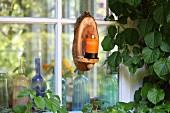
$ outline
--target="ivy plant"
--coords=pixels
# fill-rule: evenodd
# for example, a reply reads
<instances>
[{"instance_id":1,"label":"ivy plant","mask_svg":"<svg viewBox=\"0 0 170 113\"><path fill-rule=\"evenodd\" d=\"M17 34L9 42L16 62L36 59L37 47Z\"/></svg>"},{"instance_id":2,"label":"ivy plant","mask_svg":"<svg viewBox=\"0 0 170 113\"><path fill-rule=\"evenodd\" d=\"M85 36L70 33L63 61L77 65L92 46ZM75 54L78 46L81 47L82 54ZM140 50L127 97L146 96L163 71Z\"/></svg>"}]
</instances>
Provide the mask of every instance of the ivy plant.
<instances>
[{"instance_id":1,"label":"ivy plant","mask_svg":"<svg viewBox=\"0 0 170 113\"><path fill-rule=\"evenodd\" d=\"M155 113L159 112L164 113L170 111L170 95L169 97L170 91L170 31L170 0L108 0L108 6L112 12L116 15L118 19L114 20L114 15L109 15L104 19L107 21L117 21L118 26L112 25L108 28L108 33L104 38L101 44L104 51L111 51L117 44L118 48L118 51L113 51L110 55L106 60L109 66L113 68L117 68L121 63L128 67L129 71L130 71L131 75L135 75L136 70L144 66L146 67L147 75L143 80L143 84L141 88L140 88L135 92L133 106L132 110L136 113ZM117 104L115 110L119 110Z\"/></svg>"},{"instance_id":2,"label":"ivy plant","mask_svg":"<svg viewBox=\"0 0 170 113\"><path fill-rule=\"evenodd\" d=\"M35 110L33 111L38 113L41 112L51 112L64 113L68 113L66 109L61 106L60 107L61 102L59 96L54 94L53 93L51 90L47 90L45 93L44 91L45 95L44 97L38 96L36 96L36 92L34 90L30 89L26 89L24 90L23 90L19 93L18 98L22 98L28 96L30 97L30 99L27 103L26 105L22 105L18 104L14 106L13 111L15 113L32 113L33 109Z\"/></svg>"}]
</instances>

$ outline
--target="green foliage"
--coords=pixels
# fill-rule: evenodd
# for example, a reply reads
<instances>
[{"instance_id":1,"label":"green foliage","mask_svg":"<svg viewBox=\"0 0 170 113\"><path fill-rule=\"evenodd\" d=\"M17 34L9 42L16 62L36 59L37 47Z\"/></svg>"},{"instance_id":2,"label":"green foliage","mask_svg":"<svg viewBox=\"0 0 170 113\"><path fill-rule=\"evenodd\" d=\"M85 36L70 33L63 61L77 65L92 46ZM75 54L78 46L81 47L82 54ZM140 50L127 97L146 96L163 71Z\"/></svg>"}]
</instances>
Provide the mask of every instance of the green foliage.
<instances>
[{"instance_id":1,"label":"green foliage","mask_svg":"<svg viewBox=\"0 0 170 113\"><path fill-rule=\"evenodd\" d=\"M146 35L144 40L147 46L153 49L159 46L160 44L161 46L162 38L162 34L158 32L150 32L147 34Z\"/></svg>"},{"instance_id":2,"label":"green foliage","mask_svg":"<svg viewBox=\"0 0 170 113\"><path fill-rule=\"evenodd\" d=\"M147 96L147 97L151 103L152 102L154 104L156 104L162 100L164 99L165 95L164 91L161 89L153 88L149 90Z\"/></svg>"},{"instance_id":3,"label":"green foliage","mask_svg":"<svg viewBox=\"0 0 170 113\"><path fill-rule=\"evenodd\" d=\"M115 68L120 64L122 59L121 56L120 52L113 52L108 58L108 65Z\"/></svg>"},{"instance_id":4,"label":"green foliage","mask_svg":"<svg viewBox=\"0 0 170 113\"><path fill-rule=\"evenodd\" d=\"M122 102L118 102L115 106L102 109L101 112L102 113L130 113L130 112L133 108L134 103L132 102L126 103ZM105 101L94 101L94 103L92 104L85 104L82 110L83 113L98 113L97 110L98 107L100 106L100 107L104 105ZM93 110L93 106L97 107L96 108L96 110Z\"/></svg>"},{"instance_id":5,"label":"green foliage","mask_svg":"<svg viewBox=\"0 0 170 113\"><path fill-rule=\"evenodd\" d=\"M31 113L32 111L32 107L34 107L37 112L49 111L63 113L68 113L68 111L59 105L61 104L60 99L58 95L53 94L53 92L49 90L45 92L45 97L37 96L36 97L36 92L34 90L30 89L26 89L22 91L21 91L18 96L18 98L22 98L27 96L31 96L29 97L33 100L29 100L26 105L16 105L13 110L16 113ZM47 108L48 110L45 109Z\"/></svg>"},{"instance_id":6,"label":"green foliage","mask_svg":"<svg viewBox=\"0 0 170 113\"><path fill-rule=\"evenodd\" d=\"M139 38L139 34L137 30L133 28L128 28L124 30L125 39L126 43L132 46L138 43Z\"/></svg>"},{"instance_id":7,"label":"green foliage","mask_svg":"<svg viewBox=\"0 0 170 113\"><path fill-rule=\"evenodd\" d=\"M117 33L113 32L114 37L109 40L103 39L106 41L102 45L103 49L110 45L112 39L112 45L107 51L113 50L114 45L117 45L119 49L118 51L113 51L107 59L108 65L114 68L118 67L121 62L126 66L127 66L131 74L131 75L135 75L136 70L144 65L146 66L148 76L143 79L143 86L136 91L134 97L134 101L129 110L124 107L127 105L123 105L119 102L116 106L112 107L106 108L104 112L122 113L126 113L133 109L135 113L164 113L170 111L170 97L169 99L170 89L170 31L170 0L109 0L108 5L111 11L118 17L117 21L118 25L117 28ZM107 31L110 32L110 27ZM116 31L115 29L111 31ZM128 105L130 103L125 103Z\"/></svg>"},{"instance_id":8,"label":"green foliage","mask_svg":"<svg viewBox=\"0 0 170 113\"><path fill-rule=\"evenodd\" d=\"M142 56L145 62L146 63L150 64L148 63L155 63L153 62L157 61L157 59L158 59L160 55L160 51L159 48L156 48L152 49L148 47L144 47L146 48L143 48L142 52Z\"/></svg>"},{"instance_id":9,"label":"green foliage","mask_svg":"<svg viewBox=\"0 0 170 113\"><path fill-rule=\"evenodd\" d=\"M101 44L103 48L104 51L109 51L113 49L115 45L114 42L114 38L110 38L112 37L109 35L108 35L104 37L104 39Z\"/></svg>"}]
</instances>

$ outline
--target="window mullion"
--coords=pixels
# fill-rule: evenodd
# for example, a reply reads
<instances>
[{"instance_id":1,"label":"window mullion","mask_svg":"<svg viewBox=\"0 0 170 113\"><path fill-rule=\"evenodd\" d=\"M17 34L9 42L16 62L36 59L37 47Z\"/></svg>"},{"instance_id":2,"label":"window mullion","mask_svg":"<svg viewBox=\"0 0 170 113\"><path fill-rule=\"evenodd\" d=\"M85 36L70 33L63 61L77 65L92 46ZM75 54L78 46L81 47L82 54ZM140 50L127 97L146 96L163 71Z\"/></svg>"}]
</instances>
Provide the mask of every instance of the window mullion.
<instances>
[{"instance_id":1,"label":"window mullion","mask_svg":"<svg viewBox=\"0 0 170 113\"><path fill-rule=\"evenodd\" d=\"M55 27L56 33L55 31L56 35L54 36L56 36L55 41L55 94L59 95L60 98L62 98L62 26L61 22L62 12L62 0L56 0L56 20L58 20L58 22ZM62 102L62 99L61 100Z\"/></svg>"}]
</instances>

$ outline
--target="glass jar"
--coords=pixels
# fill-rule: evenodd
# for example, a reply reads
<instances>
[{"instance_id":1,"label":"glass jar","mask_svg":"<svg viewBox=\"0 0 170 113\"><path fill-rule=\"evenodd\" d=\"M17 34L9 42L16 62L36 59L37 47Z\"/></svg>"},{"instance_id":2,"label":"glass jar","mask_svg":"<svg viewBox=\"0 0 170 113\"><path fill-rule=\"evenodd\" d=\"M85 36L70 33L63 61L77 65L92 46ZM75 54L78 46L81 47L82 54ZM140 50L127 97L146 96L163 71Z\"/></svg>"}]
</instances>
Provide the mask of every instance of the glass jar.
<instances>
[{"instance_id":1,"label":"glass jar","mask_svg":"<svg viewBox=\"0 0 170 113\"><path fill-rule=\"evenodd\" d=\"M8 108L9 107L8 102L8 96L7 83L7 78L4 76L6 76L6 72L2 70L0 70L0 111L4 109L4 108Z\"/></svg>"},{"instance_id":2,"label":"glass jar","mask_svg":"<svg viewBox=\"0 0 170 113\"><path fill-rule=\"evenodd\" d=\"M73 93L72 106L72 110L75 111L81 111L83 107L86 103L90 103L90 99L89 90L88 92L89 87L88 78L85 76L83 71L78 70L78 75L74 80Z\"/></svg>"},{"instance_id":3,"label":"glass jar","mask_svg":"<svg viewBox=\"0 0 170 113\"><path fill-rule=\"evenodd\" d=\"M100 91L101 89L100 94L100 100L102 101L106 101L102 107L101 105L101 109L106 108L110 106L114 106L118 100L118 87L117 76L117 72L112 72L114 73L110 73L105 76L101 81L100 86Z\"/></svg>"}]
</instances>

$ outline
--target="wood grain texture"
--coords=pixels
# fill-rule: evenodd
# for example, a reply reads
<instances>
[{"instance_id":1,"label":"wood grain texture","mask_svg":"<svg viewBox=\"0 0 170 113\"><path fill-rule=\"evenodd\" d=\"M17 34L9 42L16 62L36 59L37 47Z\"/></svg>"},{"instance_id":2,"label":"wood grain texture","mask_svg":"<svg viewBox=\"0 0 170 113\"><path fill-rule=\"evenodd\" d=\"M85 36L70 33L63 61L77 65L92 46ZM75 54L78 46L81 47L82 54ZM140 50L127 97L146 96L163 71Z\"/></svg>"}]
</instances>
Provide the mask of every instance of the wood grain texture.
<instances>
[{"instance_id":1,"label":"wood grain texture","mask_svg":"<svg viewBox=\"0 0 170 113\"><path fill-rule=\"evenodd\" d=\"M83 12L80 16L81 17L78 17L74 27L74 36L72 52L73 60L77 68L78 69L84 71L86 71L91 70L87 68L87 65L90 64L95 64L98 60L99 59L90 60L92 59L84 58L85 48L85 39L88 35L92 35L92 34L99 40L98 32L97 29L97 25L94 19L90 14L90 13L86 11L87 12Z\"/></svg>"}]
</instances>

